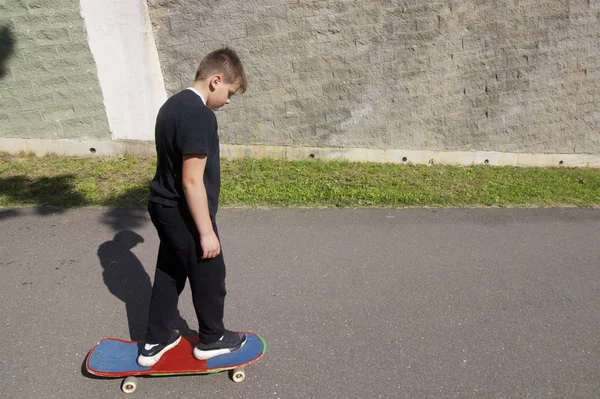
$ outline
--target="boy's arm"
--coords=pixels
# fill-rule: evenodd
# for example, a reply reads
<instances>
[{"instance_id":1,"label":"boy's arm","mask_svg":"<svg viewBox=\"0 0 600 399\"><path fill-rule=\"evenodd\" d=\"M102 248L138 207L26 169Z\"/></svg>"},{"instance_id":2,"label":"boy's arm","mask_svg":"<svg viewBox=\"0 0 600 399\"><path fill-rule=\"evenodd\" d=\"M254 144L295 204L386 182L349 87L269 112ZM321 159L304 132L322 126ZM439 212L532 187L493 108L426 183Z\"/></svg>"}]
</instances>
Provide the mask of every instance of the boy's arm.
<instances>
[{"instance_id":1,"label":"boy's arm","mask_svg":"<svg viewBox=\"0 0 600 399\"><path fill-rule=\"evenodd\" d=\"M213 229L208 206L208 200L203 178L207 159L206 155L200 155L195 154L184 156L182 171L182 183L188 206L200 235L200 242L203 252L202 259L213 258L219 255L220 251L220 245L219 240Z\"/></svg>"}]
</instances>

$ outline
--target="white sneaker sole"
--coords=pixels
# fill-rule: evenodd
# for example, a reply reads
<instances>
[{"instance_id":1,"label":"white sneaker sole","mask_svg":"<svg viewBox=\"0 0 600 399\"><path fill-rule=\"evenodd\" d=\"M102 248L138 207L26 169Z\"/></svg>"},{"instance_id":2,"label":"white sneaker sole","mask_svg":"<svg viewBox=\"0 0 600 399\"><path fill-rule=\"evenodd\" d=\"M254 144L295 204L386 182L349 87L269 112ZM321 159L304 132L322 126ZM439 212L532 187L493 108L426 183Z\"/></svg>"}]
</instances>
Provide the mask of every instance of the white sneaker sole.
<instances>
[{"instance_id":1,"label":"white sneaker sole","mask_svg":"<svg viewBox=\"0 0 600 399\"><path fill-rule=\"evenodd\" d=\"M209 359L220 355L227 354L233 352L229 349L220 349L216 350L204 351L200 350L195 347L194 348L193 353L194 357L198 360L207 360ZM239 350L244 346L247 341L247 336L246 338L240 347L240 348L236 349L235 351Z\"/></svg>"},{"instance_id":2,"label":"white sneaker sole","mask_svg":"<svg viewBox=\"0 0 600 399\"><path fill-rule=\"evenodd\" d=\"M178 345L182 337L179 335L178 339L171 344L165 347L162 351L151 357L148 357L140 355L138 357L137 362L140 366L145 367L151 367L155 365L166 352Z\"/></svg>"}]
</instances>

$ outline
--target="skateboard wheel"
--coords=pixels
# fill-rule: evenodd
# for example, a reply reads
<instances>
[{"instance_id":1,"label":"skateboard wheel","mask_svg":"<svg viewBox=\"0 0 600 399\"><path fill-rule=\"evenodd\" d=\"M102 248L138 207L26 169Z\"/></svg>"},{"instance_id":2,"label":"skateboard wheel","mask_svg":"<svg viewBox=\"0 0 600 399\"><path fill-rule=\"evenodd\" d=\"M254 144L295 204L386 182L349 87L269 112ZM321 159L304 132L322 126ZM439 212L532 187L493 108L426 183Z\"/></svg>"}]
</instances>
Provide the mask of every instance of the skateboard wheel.
<instances>
[{"instance_id":1,"label":"skateboard wheel","mask_svg":"<svg viewBox=\"0 0 600 399\"><path fill-rule=\"evenodd\" d=\"M136 390L137 386L136 378L131 376L126 378L125 378L122 383L121 388L124 393L132 393Z\"/></svg>"},{"instance_id":2,"label":"skateboard wheel","mask_svg":"<svg viewBox=\"0 0 600 399\"><path fill-rule=\"evenodd\" d=\"M240 369L235 369L230 371L230 378L235 382L242 382L245 378L245 372L243 368L238 368Z\"/></svg>"}]
</instances>

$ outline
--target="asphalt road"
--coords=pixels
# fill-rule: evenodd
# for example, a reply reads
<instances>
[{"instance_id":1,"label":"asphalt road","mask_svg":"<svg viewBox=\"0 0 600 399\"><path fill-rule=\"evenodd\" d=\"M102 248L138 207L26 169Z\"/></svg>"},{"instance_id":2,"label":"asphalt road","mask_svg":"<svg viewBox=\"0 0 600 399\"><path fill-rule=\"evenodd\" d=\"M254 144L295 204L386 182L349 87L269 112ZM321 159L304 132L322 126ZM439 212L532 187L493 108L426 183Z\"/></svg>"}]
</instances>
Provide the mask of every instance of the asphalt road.
<instances>
[{"instance_id":1,"label":"asphalt road","mask_svg":"<svg viewBox=\"0 0 600 399\"><path fill-rule=\"evenodd\" d=\"M142 379L133 397L156 398L497 398L600 398L600 210L581 209L359 210L226 210L221 211L219 223L228 270L226 312L227 328L259 332L270 344L265 356L248 369L245 382L231 383L226 374ZM137 340L143 335L158 239L144 211L85 209L62 212L0 209L0 331L2 355L0 362L0 396L7 398L120 398L120 380L90 378L82 371L87 352L103 336ZM178 327L191 330L197 329L188 289L181 297Z\"/></svg>"}]
</instances>

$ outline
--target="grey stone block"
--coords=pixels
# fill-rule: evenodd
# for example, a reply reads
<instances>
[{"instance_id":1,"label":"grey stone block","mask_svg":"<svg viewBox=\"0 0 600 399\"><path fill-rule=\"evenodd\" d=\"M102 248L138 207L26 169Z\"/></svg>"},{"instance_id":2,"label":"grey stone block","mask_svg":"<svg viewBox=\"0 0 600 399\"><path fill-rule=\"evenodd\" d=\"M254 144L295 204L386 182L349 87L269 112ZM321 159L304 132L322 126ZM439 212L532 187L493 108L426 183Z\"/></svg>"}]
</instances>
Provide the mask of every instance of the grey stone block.
<instances>
[{"instance_id":1,"label":"grey stone block","mask_svg":"<svg viewBox=\"0 0 600 399\"><path fill-rule=\"evenodd\" d=\"M48 29L43 29L36 32L35 37L36 41L36 45L41 46L51 44L55 44L66 43L71 41L71 36L69 28L46 28ZM84 31L80 31L81 34Z\"/></svg>"},{"instance_id":2,"label":"grey stone block","mask_svg":"<svg viewBox=\"0 0 600 399\"><path fill-rule=\"evenodd\" d=\"M251 37L256 37L267 36L272 35L277 33L277 23L272 20L264 20L262 21L256 21L249 22L245 24L246 28L246 36Z\"/></svg>"},{"instance_id":3,"label":"grey stone block","mask_svg":"<svg viewBox=\"0 0 600 399\"><path fill-rule=\"evenodd\" d=\"M26 32L32 29L36 30L47 29L52 28L52 24L49 20L48 15L44 14L33 15L28 13L23 14L15 16L11 18L13 30L17 33Z\"/></svg>"}]
</instances>

